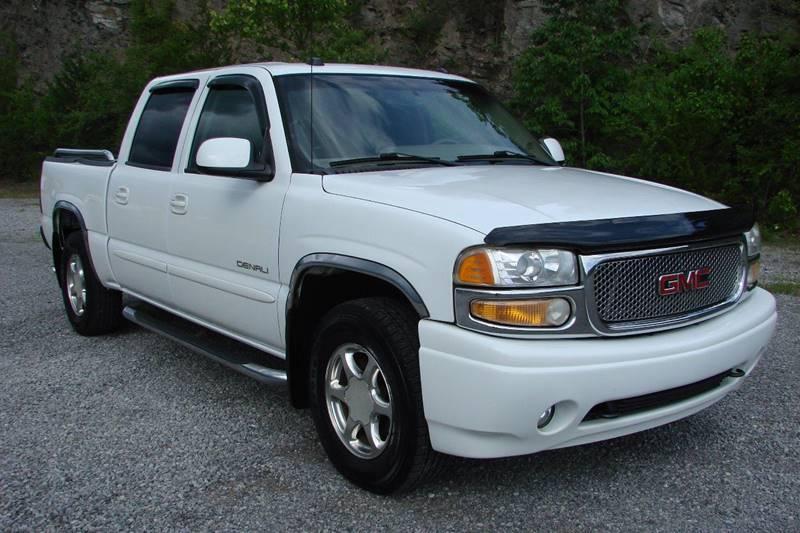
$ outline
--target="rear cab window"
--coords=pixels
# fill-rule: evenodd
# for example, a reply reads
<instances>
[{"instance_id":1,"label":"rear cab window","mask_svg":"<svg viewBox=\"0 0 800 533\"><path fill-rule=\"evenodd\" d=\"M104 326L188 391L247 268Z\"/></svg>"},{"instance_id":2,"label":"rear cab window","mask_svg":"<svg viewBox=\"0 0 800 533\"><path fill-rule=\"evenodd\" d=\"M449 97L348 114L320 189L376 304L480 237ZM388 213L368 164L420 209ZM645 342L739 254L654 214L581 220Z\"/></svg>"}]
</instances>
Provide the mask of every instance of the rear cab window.
<instances>
[{"instance_id":1,"label":"rear cab window","mask_svg":"<svg viewBox=\"0 0 800 533\"><path fill-rule=\"evenodd\" d=\"M169 82L153 87L149 98L139 119L132 143L127 165L166 171L171 169L182 127L198 84L197 80L181 80L176 82Z\"/></svg>"}]
</instances>

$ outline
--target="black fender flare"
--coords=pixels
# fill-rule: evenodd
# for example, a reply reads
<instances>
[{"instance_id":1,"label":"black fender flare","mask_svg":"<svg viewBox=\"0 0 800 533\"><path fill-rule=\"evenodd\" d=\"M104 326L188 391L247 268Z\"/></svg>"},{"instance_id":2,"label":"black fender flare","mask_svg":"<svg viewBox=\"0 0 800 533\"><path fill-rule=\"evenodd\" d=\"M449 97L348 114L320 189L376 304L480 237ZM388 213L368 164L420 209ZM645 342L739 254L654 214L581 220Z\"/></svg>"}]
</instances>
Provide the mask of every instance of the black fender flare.
<instances>
[{"instance_id":1,"label":"black fender flare","mask_svg":"<svg viewBox=\"0 0 800 533\"><path fill-rule=\"evenodd\" d=\"M94 271L93 260L91 256L91 250L89 245L88 234L84 218L79 209L73 204L64 200L58 200L53 207L53 237L52 248L54 265L59 283L61 283L61 274L59 271L59 258L64 245L63 240L63 234L59 215L61 211L66 211L74 215L79 225L83 240L85 249L90 261L90 267Z\"/></svg>"},{"instance_id":2,"label":"black fender flare","mask_svg":"<svg viewBox=\"0 0 800 533\"><path fill-rule=\"evenodd\" d=\"M421 318L429 317L429 313L421 297L408 280L395 270L378 262L345 255L330 253L313 253L305 256L299 260L294 269L290 281L290 288L287 300L287 316L299 296L303 278L311 269L330 268L355 272L375 277L392 285L405 295L411 305Z\"/></svg>"},{"instance_id":3,"label":"black fender flare","mask_svg":"<svg viewBox=\"0 0 800 533\"><path fill-rule=\"evenodd\" d=\"M378 262L335 253L315 253L304 256L297 262L291 276L285 311L286 320L285 331L287 366L287 375L291 404L296 407L305 407L304 383L294 381L293 376L298 374L303 375L304 359L294 353L295 336L293 332L293 312L299 301L305 276L315 271L335 270L352 272L366 275L387 283L403 294L421 319L431 316L420 295L408 280L395 270Z\"/></svg>"}]
</instances>

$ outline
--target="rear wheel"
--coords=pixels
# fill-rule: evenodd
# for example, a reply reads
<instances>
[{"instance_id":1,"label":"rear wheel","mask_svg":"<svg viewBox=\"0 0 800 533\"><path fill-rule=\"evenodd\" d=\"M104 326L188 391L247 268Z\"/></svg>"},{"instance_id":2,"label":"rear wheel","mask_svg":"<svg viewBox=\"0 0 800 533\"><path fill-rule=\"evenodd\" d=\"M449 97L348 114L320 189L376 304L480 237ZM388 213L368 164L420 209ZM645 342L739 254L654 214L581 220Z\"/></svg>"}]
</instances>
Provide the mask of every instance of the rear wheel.
<instances>
[{"instance_id":1,"label":"rear wheel","mask_svg":"<svg viewBox=\"0 0 800 533\"><path fill-rule=\"evenodd\" d=\"M104 288L93 271L81 232L72 232L65 239L60 268L64 305L69 320L75 331L82 335L93 336L111 332L118 328L121 322L122 297L120 292Z\"/></svg>"},{"instance_id":2,"label":"rear wheel","mask_svg":"<svg viewBox=\"0 0 800 533\"><path fill-rule=\"evenodd\" d=\"M423 413L418 358L417 318L399 302L388 298L366 298L340 304L327 314L319 327L311 356L311 405L315 424L324 448L335 467L352 482L371 491L384 494L408 489L420 483L433 472L441 456L432 450Z\"/></svg>"}]
</instances>

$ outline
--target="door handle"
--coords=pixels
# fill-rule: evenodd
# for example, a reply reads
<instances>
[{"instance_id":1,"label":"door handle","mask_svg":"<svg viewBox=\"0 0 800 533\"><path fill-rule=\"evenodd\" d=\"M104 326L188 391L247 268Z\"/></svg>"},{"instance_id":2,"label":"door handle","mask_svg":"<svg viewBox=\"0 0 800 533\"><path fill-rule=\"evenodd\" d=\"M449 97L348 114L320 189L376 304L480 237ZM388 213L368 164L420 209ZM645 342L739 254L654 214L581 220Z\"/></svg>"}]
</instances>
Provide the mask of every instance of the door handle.
<instances>
[{"instance_id":1,"label":"door handle","mask_svg":"<svg viewBox=\"0 0 800 533\"><path fill-rule=\"evenodd\" d=\"M127 205L129 197L129 189L124 186L120 186L114 194L115 201L120 205Z\"/></svg>"},{"instance_id":2,"label":"door handle","mask_svg":"<svg viewBox=\"0 0 800 533\"><path fill-rule=\"evenodd\" d=\"M181 215L187 213L188 209L188 196L182 193L178 193L173 195L169 202L170 208L172 213Z\"/></svg>"}]
</instances>

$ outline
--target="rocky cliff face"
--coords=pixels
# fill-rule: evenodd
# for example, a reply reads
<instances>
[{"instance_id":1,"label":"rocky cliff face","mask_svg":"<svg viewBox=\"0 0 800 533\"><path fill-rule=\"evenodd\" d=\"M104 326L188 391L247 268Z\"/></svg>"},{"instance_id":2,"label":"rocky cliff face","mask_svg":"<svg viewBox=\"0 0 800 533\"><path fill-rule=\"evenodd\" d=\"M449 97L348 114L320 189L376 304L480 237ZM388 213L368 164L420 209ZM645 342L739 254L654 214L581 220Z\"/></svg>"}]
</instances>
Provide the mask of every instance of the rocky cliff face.
<instances>
[{"instance_id":1,"label":"rocky cliff face","mask_svg":"<svg viewBox=\"0 0 800 533\"><path fill-rule=\"evenodd\" d=\"M517 54L526 47L531 32L546 20L539 0L493 0L440 3L446 8L433 13L419 9L420 0L365 0L362 12L362 20L373 32L378 42L388 50L387 63L429 67L442 67L487 83L504 94L508 92L511 67ZM77 50L100 50L112 53L127 45L130 0L5 0L0 6L0 30L14 36L20 56L23 76L43 80L50 79L58 69L65 54ZM798 32L800 27L800 1L790 0L629 0L626 9L632 24L645 25L672 45L678 46L686 42L697 28L705 26L723 27L733 47L745 32ZM197 3L187 0L178 0L177 11L181 17L191 17ZM246 61L260 59L256 57L242 57Z\"/></svg>"}]
</instances>

